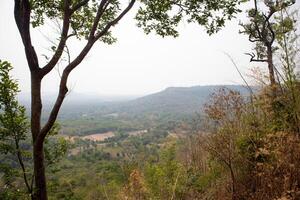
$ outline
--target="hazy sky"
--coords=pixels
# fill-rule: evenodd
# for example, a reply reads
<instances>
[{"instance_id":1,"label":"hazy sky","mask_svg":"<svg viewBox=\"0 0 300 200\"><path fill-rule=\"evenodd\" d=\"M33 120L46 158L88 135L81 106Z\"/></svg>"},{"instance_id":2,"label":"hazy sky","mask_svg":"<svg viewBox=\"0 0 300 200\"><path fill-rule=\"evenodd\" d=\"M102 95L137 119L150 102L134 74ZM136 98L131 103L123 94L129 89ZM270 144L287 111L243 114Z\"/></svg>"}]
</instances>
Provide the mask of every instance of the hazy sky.
<instances>
[{"instance_id":1,"label":"hazy sky","mask_svg":"<svg viewBox=\"0 0 300 200\"><path fill-rule=\"evenodd\" d=\"M111 46L105 45L101 43L96 44L88 56L76 70L72 73L68 84L74 92L83 93L109 95L136 95L147 94L159 91L167 87L174 86L188 86L214 84L235 84L242 83L241 79L235 69L230 60L224 53L225 52L231 55L238 65L243 73L247 73L250 67L249 58L244 53L250 51L252 45L248 41L246 36L238 34L239 27L238 22L240 19L227 23L226 27L216 35L208 36L202 28L196 25L186 24L181 24L180 29L180 37L176 38L162 38L153 34L149 35L145 35L142 30L136 27L132 13L124 18L113 30L114 35L118 37L118 42ZM14 77L18 79L23 92L30 92L30 78L22 44L14 22L13 13L13 1L4 0L0 0L0 27L2 27L0 33L0 59L10 61L14 67ZM41 54L47 52L46 49L50 45L43 35L45 35L50 38L56 36L54 29L48 29L34 30L33 36L35 47L42 59ZM58 86L59 74L56 69L43 83L43 90L52 93L56 91ZM78 51L83 42L77 42L73 41L70 45L71 49ZM77 54L72 53L73 57Z\"/></svg>"}]
</instances>

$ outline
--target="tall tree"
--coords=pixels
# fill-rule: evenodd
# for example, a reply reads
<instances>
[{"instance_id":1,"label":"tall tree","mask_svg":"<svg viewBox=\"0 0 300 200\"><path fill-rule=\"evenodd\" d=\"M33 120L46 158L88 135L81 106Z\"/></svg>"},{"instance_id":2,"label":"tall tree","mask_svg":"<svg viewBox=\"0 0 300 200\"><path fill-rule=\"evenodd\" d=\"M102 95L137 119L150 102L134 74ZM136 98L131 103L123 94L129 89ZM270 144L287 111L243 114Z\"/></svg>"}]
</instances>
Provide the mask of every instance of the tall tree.
<instances>
[{"instance_id":1,"label":"tall tree","mask_svg":"<svg viewBox=\"0 0 300 200\"><path fill-rule=\"evenodd\" d=\"M275 18L281 12L288 7L294 4L296 0L264 0L261 5L258 0L253 0L254 7L248 11L249 24L242 24L243 29L242 33L249 35L249 41L255 44L255 48L256 53L248 53L251 57L250 62L263 62L267 63L268 67L270 84L274 91L276 83L276 69L274 65L274 60L273 55L276 49L276 38L278 34L276 26L278 25Z\"/></svg>"},{"instance_id":2,"label":"tall tree","mask_svg":"<svg viewBox=\"0 0 300 200\"><path fill-rule=\"evenodd\" d=\"M101 41L110 45L117 40L112 35L111 29L130 11L137 2L137 0L120 1L118 0L15 0L14 16L25 50L26 57L31 76L31 131L33 142L34 172L35 182L35 195L36 199L47 199L46 181L44 159L44 142L47 135L53 126L66 95L68 91L67 82L70 74L82 61L97 41ZM244 0L205 0L201 1L195 0L139 0L140 7L136 16L138 22L138 26L143 27L146 33L153 31L162 36L178 36L177 25L183 20L190 22L195 22L206 27L209 34L216 32L224 25L225 21L232 18L240 10L236 7ZM77 56L66 65L61 75L58 95L47 121L43 126L41 123L42 104L41 93L41 82L54 68L61 60L65 51L67 42L71 37L82 38L86 40L85 45ZM33 45L31 35L31 27L38 27L44 25L45 20L58 20L62 23L61 33L58 44L52 48L54 52L45 66L41 66L38 58L38 54Z\"/></svg>"}]
</instances>

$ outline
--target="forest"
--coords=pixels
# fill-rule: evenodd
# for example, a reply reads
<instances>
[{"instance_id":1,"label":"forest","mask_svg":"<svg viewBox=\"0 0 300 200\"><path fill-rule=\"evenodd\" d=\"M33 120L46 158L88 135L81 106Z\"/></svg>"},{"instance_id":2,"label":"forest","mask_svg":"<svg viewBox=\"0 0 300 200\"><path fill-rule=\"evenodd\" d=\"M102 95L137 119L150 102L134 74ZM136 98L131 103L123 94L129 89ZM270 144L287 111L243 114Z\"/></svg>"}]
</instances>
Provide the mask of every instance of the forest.
<instances>
[{"instance_id":1,"label":"forest","mask_svg":"<svg viewBox=\"0 0 300 200\"><path fill-rule=\"evenodd\" d=\"M112 0L16 0L11 2L14 6L14 19L24 51L27 64L26 68L30 75L30 101L20 100L20 83L12 74L14 67L11 61L0 58L0 199L7 200L182 200L300 200L300 87L299 4L292 0L132 0L125 1ZM246 17L239 22L239 34L247 37L252 52L244 54L249 58L249 63L255 64L247 75L241 72L238 63L228 54L229 59L243 84L230 85L226 84L185 87L171 87L152 94L125 100L114 101L86 100L71 103L67 101L63 103L72 89L68 83L73 70L80 66L96 43L114 45L117 41L113 34L113 29L123 23L122 18L132 12L137 27L143 30L146 38L150 33L163 37L180 37L180 23L194 24L203 28L208 35L214 35L226 27L228 21L235 19L240 14ZM59 36L50 42L50 55L43 55L34 47L32 29L43 28L53 21L59 26ZM54 103L50 104L42 98L44 81L58 66L62 67L57 80L57 95L53 97ZM72 49L68 44L76 39L84 43L82 48L74 49L75 55L70 53Z\"/></svg>"}]
</instances>

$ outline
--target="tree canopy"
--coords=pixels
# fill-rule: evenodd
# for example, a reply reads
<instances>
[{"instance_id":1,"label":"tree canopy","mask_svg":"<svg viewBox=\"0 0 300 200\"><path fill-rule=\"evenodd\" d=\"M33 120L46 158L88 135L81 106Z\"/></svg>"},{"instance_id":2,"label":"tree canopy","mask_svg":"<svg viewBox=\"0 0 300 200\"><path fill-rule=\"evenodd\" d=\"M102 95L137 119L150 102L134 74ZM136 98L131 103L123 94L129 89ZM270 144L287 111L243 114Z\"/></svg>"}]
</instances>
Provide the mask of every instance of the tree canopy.
<instances>
[{"instance_id":1,"label":"tree canopy","mask_svg":"<svg viewBox=\"0 0 300 200\"><path fill-rule=\"evenodd\" d=\"M162 36L178 36L177 26L183 21L190 23L196 23L205 27L210 35L214 33L224 26L226 20L232 19L239 10L238 5L246 0L139 0L132 0L126 1L114 0L15 0L14 16L25 50L26 57L31 74L31 130L33 142L34 174L35 179L36 199L47 199L46 180L44 161L44 144L47 136L53 127L68 90L67 84L70 73L81 63L97 41L101 41L108 44L113 44L116 40L112 33L112 28L119 23L122 18L137 4L139 7L135 18L138 26L144 29L145 33L149 33L153 31ZM67 63L61 75L58 96L47 120L45 124L41 124L41 117L43 104L41 96L42 82L43 78L49 74L62 59L64 53L67 48L67 43L68 39L73 37L80 39L85 39L86 43L79 53ZM58 44L51 46L53 53L49 58L45 57L47 61L45 65L41 67L38 55L32 43L31 32L31 28L40 27L44 25L47 20L57 20L61 26L61 32L58 40Z\"/></svg>"}]
</instances>

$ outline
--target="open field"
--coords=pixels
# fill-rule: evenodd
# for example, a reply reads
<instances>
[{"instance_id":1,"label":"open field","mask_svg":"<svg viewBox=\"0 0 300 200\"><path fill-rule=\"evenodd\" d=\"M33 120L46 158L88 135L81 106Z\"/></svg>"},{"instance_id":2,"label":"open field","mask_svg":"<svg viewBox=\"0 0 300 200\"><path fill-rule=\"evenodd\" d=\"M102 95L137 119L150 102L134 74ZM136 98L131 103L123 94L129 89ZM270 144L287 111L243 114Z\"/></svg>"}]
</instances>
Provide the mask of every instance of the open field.
<instances>
[{"instance_id":1,"label":"open field","mask_svg":"<svg viewBox=\"0 0 300 200\"><path fill-rule=\"evenodd\" d=\"M74 141L76 138L79 139L89 140L97 142L106 141L104 140L115 136L115 133L111 131L108 132L103 133L99 133L83 136L62 136L66 139L72 142L74 142ZM147 133L147 130L138 130L140 131L136 131L128 132L127 134L130 136L138 136Z\"/></svg>"},{"instance_id":2,"label":"open field","mask_svg":"<svg viewBox=\"0 0 300 200\"><path fill-rule=\"evenodd\" d=\"M80 138L83 139L95 141L103 141L108 138L114 137L115 136L114 132L110 132L112 131L104 133L100 133L84 136Z\"/></svg>"}]
</instances>

